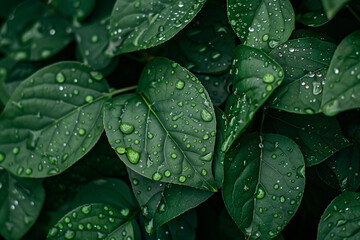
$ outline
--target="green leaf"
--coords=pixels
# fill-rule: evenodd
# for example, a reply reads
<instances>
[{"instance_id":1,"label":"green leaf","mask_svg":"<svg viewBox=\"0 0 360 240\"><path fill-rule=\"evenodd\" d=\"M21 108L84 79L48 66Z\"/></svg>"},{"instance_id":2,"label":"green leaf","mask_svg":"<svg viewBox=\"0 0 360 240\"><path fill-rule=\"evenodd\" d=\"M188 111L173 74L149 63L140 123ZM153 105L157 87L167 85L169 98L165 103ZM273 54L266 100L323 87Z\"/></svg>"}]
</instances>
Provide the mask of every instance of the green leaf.
<instances>
[{"instance_id":1,"label":"green leaf","mask_svg":"<svg viewBox=\"0 0 360 240\"><path fill-rule=\"evenodd\" d=\"M327 82L324 88L322 103L322 110L326 115L331 116L335 115L340 112L360 107L360 35L360 31L356 31L345 38L339 45L336 50L332 59L326 76Z\"/></svg>"},{"instance_id":2,"label":"green leaf","mask_svg":"<svg viewBox=\"0 0 360 240\"><path fill-rule=\"evenodd\" d=\"M231 25L236 34L245 45L261 49L267 52L274 48L278 45L288 40L291 34L294 29L295 17L294 11L289 0L281 0L277 1L269 0L256 0L252 1L236 0L227 0L228 17Z\"/></svg>"},{"instance_id":3,"label":"green leaf","mask_svg":"<svg viewBox=\"0 0 360 240\"><path fill-rule=\"evenodd\" d=\"M344 149L333 156L324 163L334 172L336 177L342 191L355 191L359 188L360 184L360 179L359 175L360 171L360 145L356 143L352 146Z\"/></svg>"},{"instance_id":4,"label":"green leaf","mask_svg":"<svg viewBox=\"0 0 360 240\"><path fill-rule=\"evenodd\" d=\"M46 59L51 57L60 51L72 41L71 29L69 27L70 23L59 15L51 14L45 11L46 9L40 0L27 0L17 7L9 16L6 22L2 25L0 33L0 50L7 54L16 60L27 60L36 61Z\"/></svg>"},{"instance_id":5,"label":"green leaf","mask_svg":"<svg viewBox=\"0 0 360 240\"><path fill-rule=\"evenodd\" d=\"M213 193L196 189L185 186L177 185L169 183L166 184L153 181L138 174L133 171L129 170L129 177L131 181L134 193L141 207L143 215L145 219L145 229L149 234L152 233L164 224L187 211L197 206L208 199Z\"/></svg>"},{"instance_id":6,"label":"green leaf","mask_svg":"<svg viewBox=\"0 0 360 240\"><path fill-rule=\"evenodd\" d=\"M332 19L337 13L349 0L322 0L322 3L325 10L326 16L327 14L328 19Z\"/></svg>"},{"instance_id":7,"label":"green leaf","mask_svg":"<svg viewBox=\"0 0 360 240\"><path fill-rule=\"evenodd\" d=\"M206 0L193 0L171 1L159 0L161 1L141 1L117 0L114 6L110 19L110 25L111 41L106 53L109 55L117 55L123 53L136 51L141 49L145 49L159 45L173 37L193 19L200 10L204 4Z\"/></svg>"},{"instance_id":8,"label":"green leaf","mask_svg":"<svg viewBox=\"0 0 360 240\"><path fill-rule=\"evenodd\" d=\"M9 92L8 89L6 89L7 86L6 81L11 73L14 67L17 63L17 61L9 57L5 57L0 60L0 102L5 105L7 102L12 92Z\"/></svg>"},{"instance_id":9,"label":"green leaf","mask_svg":"<svg viewBox=\"0 0 360 240\"><path fill-rule=\"evenodd\" d=\"M281 45L272 51L270 54L284 69L285 75L284 83L275 94L270 106L279 109L290 112L301 114L313 114L321 112L321 108L323 93L323 89L328 82L328 78L325 78L330 62L332 56L336 46L333 43L325 42L315 38L305 38L299 39L291 40Z\"/></svg>"},{"instance_id":10,"label":"green leaf","mask_svg":"<svg viewBox=\"0 0 360 240\"><path fill-rule=\"evenodd\" d=\"M233 54L235 47L235 37L227 19L225 6L222 3L214 1L210 1L205 5L203 10L199 14L176 38L173 45L169 45L171 58L193 72L212 74L221 74L229 70L232 60Z\"/></svg>"},{"instance_id":11,"label":"green leaf","mask_svg":"<svg viewBox=\"0 0 360 240\"><path fill-rule=\"evenodd\" d=\"M340 150L350 145L349 141L343 135L338 122L334 117L327 117L321 114L313 115L305 115L291 114L284 112L275 113L275 111L267 114L271 119L266 119L266 123L265 126L269 128L269 131L286 136L294 140L301 150L304 155L306 166L308 167L322 162Z\"/></svg>"},{"instance_id":12,"label":"green leaf","mask_svg":"<svg viewBox=\"0 0 360 240\"><path fill-rule=\"evenodd\" d=\"M91 66L96 69L103 69L107 67L112 62L112 58L105 55L105 51L107 47L109 42L108 37L108 30L105 28L109 25L108 21L103 21L99 22L96 22L93 24L81 27L75 30L77 45L80 52L82 61L86 64Z\"/></svg>"},{"instance_id":13,"label":"green leaf","mask_svg":"<svg viewBox=\"0 0 360 240\"><path fill-rule=\"evenodd\" d=\"M24 234L32 227L39 215L45 199L45 193L40 180L17 178L5 170L0 169L0 234L6 239L21 239Z\"/></svg>"},{"instance_id":14,"label":"green leaf","mask_svg":"<svg viewBox=\"0 0 360 240\"><path fill-rule=\"evenodd\" d=\"M78 20L82 20L86 18L93 11L95 4L96 0L55 0L51 2L63 16L71 18L74 18Z\"/></svg>"},{"instance_id":15,"label":"green leaf","mask_svg":"<svg viewBox=\"0 0 360 240\"><path fill-rule=\"evenodd\" d=\"M69 212L61 219L58 222L54 227L50 229L48 234L47 239L118 239L122 240L134 238L134 233L131 221L136 213L127 208L123 209L116 208L103 203L94 203L92 204L85 204Z\"/></svg>"},{"instance_id":16,"label":"green leaf","mask_svg":"<svg viewBox=\"0 0 360 240\"><path fill-rule=\"evenodd\" d=\"M127 208L134 212L140 209L135 198L128 184L123 181L119 179L113 178L105 178L103 179L98 179L91 182L81 188L75 197L72 205L74 208L87 203L101 203L108 204L119 209Z\"/></svg>"},{"instance_id":17,"label":"green leaf","mask_svg":"<svg viewBox=\"0 0 360 240\"><path fill-rule=\"evenodd\" d=\"M321 218L318 228L317 240L328 239L344 239L353 240L358 239L360 228L359 224L358 224L360 216L360 193L350 192L346 192L336 197L329 205L326 209Z\"/></svg>"},{"instance_id":18,"label":"green leaf","mask_svg":"<svg viewBox=\"0 0 360 240\"><path fill-rule=\"evenodd\" d=\"M246 135L239 139L226 155L224 170L224 181L222 194L226 208L240 229L251 239L272 239L282 230L295 213L300 203L303 194L305 182L305 169L303 157L298 147L292 140L280 135L272 134L266 134L262 137L257 134Z\"/></svg>"},{"instance_id":19,"label":"green leaf","mask_svg":"<svg viewBox=\"0 0 360 240\"><path fill-rule=\"evenodd\" d=\"M163 58L157 58L148 63L142 73L136 94L121 95L109 101L105 108L104 119L104 124L109 141L121 160L132 170L148 178L155 180L189 186L210 191L217 191L212 171L212 158L214 151L216 128L216 122L214 110L208 94L197 78L191 73L174 62Z\"/></svg>"},{"instance_id":20,"label":"green leaf","mask_svg":"<svg viewBox=\"0 0 360 240\"><path fill-rule=\"evenodd\" d=\"M228 87L229 83L229 80L230 76L228 72L226 73L218 76L216 75L212 75L196 74L196 76L204 86L205 88L208 92L214 106L219 106L223 104L227 99L229 95Z\"/></svg>"},{"instance_id":21,"label":"green leaf","mask_svg":"<svg viewBox=\"0 0 360 240\"><path fill-rule=\"evenodd\" d=\"M282 68L278 63L261 50L241 45L236 48L233 66L231 71L233 84L233 92L227 100L224 112L227 118L225 130L225 139L223 144L221 150L225 152L229 149L232 144L253 118L256 112L265 102L278 86L282 83L284 76Z\"/></svg>"},{"instance_id":22,"label":"green leaf","mask_svg":"<svg viewBox=\"0 0 360 240\"><path fill-rule=\"evenodd\" d=\"M14 0L10 1L1 1L0 4L0 15L3 19L4 18L8 17L8 15L14 8L15 7L23 1L24 0Z\"/></svg>"},{"instance_id":23,"label":"green leaf","mask_svg":"<svg viewBox=\"0 0 360 240\"><path fill-rule=\"evenodd\" d=\"M326 15L322 5L321 0L303 0L300 4L300 5L295 8L296 14L296 21L305 25L313 27L318 27L323 25L329 21Z\"/></svg>"},{"instance_id":24,"label":"green leaf","mask_svg":"<svg viewBox=\"0 0 360 240\"><path fill-rule=\"evenodd\" d=\"M65 170L81 158L90 150L97 141L103 131L102 118L102 110L108 90L108 86L101 74L80 63L74 62L64 62L52 65L38 71L21 83L9 100L4 111L0 116L0 165L16 175L26 177L45 177L57 174Z\"/></svg>"},{"instance_id":25,"label":"green leaf","mask_svg":"<svg viewBox=\"0 0 360 240\"><path fill-rule=\"evenodd\" d=\"M197 216L195 211L189 211L184 214L176 218L159 228L154 234L150 235L145 234L145 239L148 240L185 240L183 239L190 240L196 240L196 232L195 232L197 225Z\"/></svg>"}]
</instances>

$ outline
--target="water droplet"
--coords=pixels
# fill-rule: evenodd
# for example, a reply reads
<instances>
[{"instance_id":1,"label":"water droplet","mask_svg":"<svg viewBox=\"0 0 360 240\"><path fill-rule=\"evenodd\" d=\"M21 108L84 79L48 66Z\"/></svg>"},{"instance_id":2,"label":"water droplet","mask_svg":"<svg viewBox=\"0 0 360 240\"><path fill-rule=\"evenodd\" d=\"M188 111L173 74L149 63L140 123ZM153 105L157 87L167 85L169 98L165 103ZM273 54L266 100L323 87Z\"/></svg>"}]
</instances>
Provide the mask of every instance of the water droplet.
<instances>
[{"instance_id":1,"label":"water droplet","mask_svg":"<svg viewBox=\"0 0 360 240\"><path fill-rule=\"evenodd\" d=\"M134 126L132 124L124 122L125 123L121 123L120 128L121 132L123 132L125 134L129 134L133 132L134 130Z\"/></svg>"},{"instance_id":2,"label":"water droplet","mask_svg":"<svg viewBox=\"0 0 360 240\"><path fill-rule=\"evenodd\" d=\"M89 95L85 97L85 101L88 103L92 103L94 101L94 97L90 95Z\"/></svg>"},{"instance_id":3,"label":"water droplet","mask_svg":"<svg viewBox=\"0 0 360 240\"><path fill-rule=\"evenodd\" d=\"M98 38L99 40L98 35L95 34L91 36L91 42L94 43L98 42Z\"/></svg>"},{"instance_id":4,"label":"water droplet","mask_svg":"<svg viewBox=\"0 0 360 240\"><path fill-rule=\"evenodd\" d=\"M181 80L178 80L176 83L176 88L180 90L182 90L184 88L185 84L186 83Z\"/></svg>"},{"instance_id":5,"label":"water droplet","mask_svg":"<svg viewBox=\"0 0 360 240\"><path fill-rule=\"evenodd\" d=\"M0 152L0 162L3 162L5 160L6 156L4 153Z\"/></svg>"},{"instance_id":6,"label":"water droplet","mask_svg":"<svg viewBox=\"0 0 360 240\"><path fill-rule=\"evenodd\" d=\"M268 34L264 34L262 37L262 40L265 42L269 40L269 35Z\"/></svg>"},{"instance_id":7,"label":"water droplet","mask_svg":"<svg viewBox=\"0 0 360 240\"><path fill-rule=\"evenodd\" d=\"M78 133L80 136L84 136L86 132L86 130L82 128L81 127L78 131Z\"/></svg>"},{"instance_id":8,"label":"water droplet","mask_svg":"<svg viewBox=\"0 0 360 240\"><path fill-rule=\"evenodd\" d=\"M284 196L280 196L280 198L279 198L281 203L284 203L286 199L285 198Z\"/></svg>"},{"instance_id":9,"label":"water droplet","mask_svg":"<svg viewBox=\"0 0 360 240\"><path fill-rule=\"evenodd\" d=\"M130 211L128 208L125 208L121 210L121 214L125 217L129 215Z\"/></svg>"},{"instance_id":10,"label":"water droplet","mask_svg":"<svg viewBox=\"0 0 360 240\"><path fill-rule=\"evenodd\" d=\"M103 76L101 72L93 71L91 72L90 73L91 77L96 80L99 81L103 79Z\"/></svg>"},{"instance_id":11,"label":"water droplet","mask_svg":"<svg viewBox=\"0 0 360 240\"><path fill-rule=\"evenodd\" d=\"M347 223L347 220L343 219L339 219L336 224L336 226L341 226Z\"/></svg>"},{"instance_id":12,"label":"water droplet","mask_svg":"<svg viewBox=\"0 0 360 240\"><path fill-rule=\"evenodd\" d=\"M171 176L171 172L168 170L167 169L164 173L165 177L170 177Z\"/></svg>"},{"instance_id":13,"label":"water droplet","mask_svg":"<svg viewBox=\"0 0 360 240\"><path fill-rule=\"evenodd\" d=\"M89 214L92 210L92 206L90 205L85 205L81 208L81 212L85 214Z\"/></svg>"},{"instance_id":14,"label":"water droplet","mask_svg":"<svg viewBox=\"0 0 360 240\"><path fill-rule=\"evenodd\" d=\"M26 176L27 175L31 175L33 171L32 170L31 168L27 168L25 171Z\"/></svg>"},{"instance_id":15,"label":"water droplet","mask_svg":"<svg viewBox=\"0 0 360 240\"><path fill-rule=\"evenodd\" d=\"M48 236L54 237L55 236L58 234L58 229L56 227L52 227L54 228L51 228L48 234Z\"/></svg>"},{"instance_id":16,"label":"water droplet","mask_svg":"<svg viewBox=\"0 0 360 240\"><path fill-rule=\"evenodd\" d=\"M322 84L318 82L312 82L313 88L313 94L315 95L319 95L322 91Z\"/></svg>"},{"instance_id":17,"label":"water droplet","mask_svg":"<svg viewBox=\"0 0 360 240\"><path fill-rule=\"evenodd\" d=\"M336 75L340 73L340 70L338 68L334 68L334 72Z\"/></svg>"},{"instance_id":18,"label":"water droplet","mask_svg":"<svg viewBox=\"0 0 360 240\"><path fill-rule=\"evenodd\" d=\"M305 178L305 166L301 166L297 168L297 176L304 178Z\"/></svg>"},{"instance_id":19,"label":"water droplet","mask_svg":"<svg viewBox=\"0 0 360 240\"><path fill-rule=\"evenodd\" d=\"M127 148L126 150L126 154L129 161L133 164L137 164L139 162L140 156L139 152L138 152L131 148Z\"/></svg>"},{"instance_id":20,"label":"water droplet","mask_svg":"<svg viewBox=\"0 0 360 240\"><path fill-rule=\"evenodd\" d=\"M210 152L204 155L199 157L200 160L207 161L211 161L212 159L212 152Z\"/></svg>"},{"instance_id":21,"label":"water droplet","mask_svg":"<svg viewBox=\"0 0 360 240\"><path fill-rule=\"evenodd\" d=\"M218 61L220 59L221 55L222 54L218 51L213 51L211 54L211 59L214 61Z\"/></svg>"},{"instance_id":22,"label":"water droplet","mask_svg":"<svg viewBox=\"0 0 360 240\"><path fill-rule=\"evenodd\" d=\"M13 154L16 155L20 152L20 148L18 147L14 147L12 151Z\"/></svg>"},{"instance_id":23,"label":"water droplet","mask_svg":"<svg viewBox=\"0 0 360 240\"><path fill-rule=\"evenodd\" d=\"M274 40L270 40L268 44L270 48L275 48L279 43L279 41Z\"/></svg>"},{"instance_id":24,"label":"water droplet","mask_svg":"<svg viewBox=\"0 0 360 240\"><path fill-rule=\"evenodd\" d=\"M212 121L213 118L211 113L204 109L201 111L201 117L204 121L208 122Z\"/></svg>"},{"instance_id":25,"label":"water droplet","mask_svg":"<svg viewBox=\"0 0 360 240\"><path fill-rule=\"evenodd\" d=\"M162 174L157 172L155 172L152 177L153 180L156 181L160 181L162 178Z\"/></svg>"},{"instance_id":26,"label":"water droplet","mask_svg":"<svg viewBox=\"0 0 360 240\"><path fill-rule=\"evenodd\" d=\"M265 75L264 73L263 80L265 83L271 83L275 81L275 79L274 75L270 73L266 73Z\"/></svg>"},{"instance_id":27,"label":"water droplet","mask_svg":"<svg viewBox=\"0 0 360 240\"><path fill-rule=\"evenodd\" d=\"M256 198L259 199L261 199L265 197L265 192L263 187L259 184L257 190Z\"/></svg>"},{"instance_id":28,"label":"water droplet","mask_svg":"<svg viewBox=\"0 0 360 240\"><path fill-rule=\"evenodd\" d=\"M51 56L51 51L46 49L45 49L41 51L41 57L43 58L47 58Z\"/></svg>"},{"instance_id":29,"label":"water droplet","mask_svg":"<svg viewBox=\"0 0 360 240\"><path fill-rule=\"evenodd\" d=\"M127 150L123 147L118 146L118 147L115 148L115 151L119 154L124 154L126 151Z\"/></svg>"},{"instance_id":30,"label":"water droplet","mask_svg":"<svg viewBox=\"0 0 360 240\"><path fill-rule=\"evenodd\" d=\"M75 232L71 230L67 230L64 235L65 238L68 239L73 239L75 236Z\"/></svg>"},{"instance_id":31,"label":"water droplet","mask_svg":"<svg viewBox=\"0 0 360 240\"><path fill-rule=\"evenodd\" d=\"M179 177L179 182L184 183L186 181L186 177L182 175Z\"/></svg>"},{"instance_id":32,"label":"water droplet","mask_svg":"<svg viewBox=\"0 0 360 240\"><path fill-rule=\"evenodd\" d=\"M63 83L65 81L65 77L63 73L62 72L58 72L60 73L57 73L56 77L56 81L59 83Z\"/></svg>"},{"instance_id":33,"label":"water droplet","mask_svg":"<svg viewBox=\"0 0 360 240\"><path fill-rule=\"evenodd\" d=\"M153 220L152 218L150 221L146 221L145 224L145 229L148 234L150 234L154 231Z\"/></svg>"}]
</instances>

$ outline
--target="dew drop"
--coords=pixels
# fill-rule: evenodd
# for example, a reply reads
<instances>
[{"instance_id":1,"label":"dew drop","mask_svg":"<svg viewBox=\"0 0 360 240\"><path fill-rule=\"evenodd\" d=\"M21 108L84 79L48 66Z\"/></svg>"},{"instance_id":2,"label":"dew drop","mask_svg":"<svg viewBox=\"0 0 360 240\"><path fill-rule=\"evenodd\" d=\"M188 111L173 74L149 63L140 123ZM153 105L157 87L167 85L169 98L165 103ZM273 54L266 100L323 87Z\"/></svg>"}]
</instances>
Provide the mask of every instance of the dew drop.
<instances>
[{"instance_id":1,"label":"dew drop","mask_svg":"<svg viewBox=\"0 0 360 240\"><path fill-rule=\"evenodd\" d=\"M184 183L186 181L186 177L182 175L179 177L179 182Z\"/></svg>"},{"instance_id":2,"label":"dew drop","mask_svg":"<svg viewBox=\"0 0 360 240\"><path fill-rule=\"evenodd\" d=\"M62 72L58 72L60 73L57 73L56 77L56 81L59 83L63 83L65 81L65 77L63 73Z\"/></svg>"},{"instance_id":3,"label":"dew drop","mask_svg":"<svg viewBox=\"0 0 360 240\"><path fill-rule=\"evenodd\" d=\"M4 153L0 152L0 162L3 162L5 160L6 156Z\"/></svg>"},{"instance_id":4,"label":"dew drop","mask_svg":"<svg viewBox=\"0 0 360 240\"><path fill-rule=\"evenodd\" d=\"M175 83L177 84L175 85L177 89L182 90L184 88L185 84L186 83L181 80L179 80Z\"/></svg>"},{"instance_id":5,"label":"dew drop","mask_svg":"<svg viewBox=\"0 0 360 240\"><path fill-rule=\"evenodd\" d=\"M81 212L84 214L89 214L92 210L92 209L91 205L86 205L81 208Z\"/></svg>"},{"instance_id":6,"label":"dew drop","mask_svg":"<svg viewBox=\"0 0 360 240\"><path fill-rule=\"evenodd\" d=\"M256 198L259 199L263 199L265 196L265 192L263 187L259 184L257 190Z\"/></svg>"},{"instance_id":7,"label":"dew drop","mask_svg":"<svg viewBox=\"0 0 360 240\"><path fill-rule=\"evenodd\" d=\"M274 75L270 73L266 73L265 75L264 73L263 80L265 83L271 83L275 81L275 79Z\"/></svg>"},{"instance_id":8,"label":"dew drop","mask_svg":"<svg viewBox=\"0 0 360 240\"><path fill-rule=\"evenodd\" d=\"M157 172L156 172L152 175L152 179L155 181L160 181L162 178L162 174Z\"/></svg>"},{"instance_id":9,"label":"dew drop","mask_svg":"<svg viewBox=\"0 0 360 240\"><path fill-rule=\"evenodd\" d=\"M129 134L133 132L134 130L134 126L132 124L124 122L125 123L121 123L120 128L121 132L123 132L125 134Z\"/></svg>"},{"instance_id":10,"label":"dew drop","mask_svg":"<svg viewBox=\"0 0 360 240\"><path fill-rule=\"evenodd\" d=\"M139 152L138 152L131 148L127 148L126 150L126 154L129 161L130 162L133 164L137 164L139 162L140 156Z\"/></svg>"},{"instance_id":11,"label":"dew drop","mask_svg":"<svg viewBox=\"0 0 360 240\"><path fill-rule=\"evenodd\" d=\"M204 109L201 111L201 117L205 122L209 122L212 121L213 118L211 113Z\"/></svg>"}]
</instances>

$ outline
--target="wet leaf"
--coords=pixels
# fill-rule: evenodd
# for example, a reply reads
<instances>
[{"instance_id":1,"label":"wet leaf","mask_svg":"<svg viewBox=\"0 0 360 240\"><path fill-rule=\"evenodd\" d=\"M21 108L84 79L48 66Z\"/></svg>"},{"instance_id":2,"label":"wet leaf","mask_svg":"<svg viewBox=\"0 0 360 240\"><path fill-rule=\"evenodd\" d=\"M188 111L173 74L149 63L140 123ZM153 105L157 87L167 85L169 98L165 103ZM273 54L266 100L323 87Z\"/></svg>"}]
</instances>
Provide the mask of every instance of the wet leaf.
<instances>
[{"instance_id":1,"label":"wet leaf","mask_svg":"<svg viewBox=\"0 0 360 240\"><path fill-rule=\"evenodd\" d=\"M326 209L321 218L318 228L317 240L328 239L344 239L353 240L358 239L360 228L359 224L358 224L360 216L360 193L350 192L346 192L336 197L329 205Z\"/></svg>"},{"instance_id":2,"label":"wet leaf","mask_svg":"<svg viewBox=\"0 0 360 240\"><path fill-rule=\"evenodd\" d=\"M45 177L57 174L65 170L81 158L90 150L97 141L103 131L102 118L101 114L105 99L105 94L108 90L108 85L101 75L88 67L76 62L63 62L48 66L38 71L22 82L12 95L9 100L4 111L0 117L0 165L16 175L24 177Z\"/></svg>"},{"instance_id":3,"label":"wet leaf","mask_svg":"<svg viewBox=\"0 0 360 240\"><path fill-rule=\"evenodd\" d=\"M193 72L212 74L222 74L230 69L230 68L235 47L235 37L227 19L225 6L221 3L214 1L213 2L209 1L204 7L204 8L199 14L176 38L174 42L170 47L169 51L171 56L169 57Z\"/></svg>"},{"instance_id":4,"label":"wet leaf","mask_svg":"<svg viewBox=\"0 0 360 240\"><path fill-rule=\"evenodd\" d=\"M69 212L61 219L58 222L54 227L49 230L47 239L115 239L125 240L134 238L134 233L133 226L131 222L132 218L137 214L127 208L121 209L102 203L93 203L91 204L86 204L78 207Z\"/></svg>"},{"instance_id":5,"label":"wet leaf","mask_svg":"<svg viewBox=\"0 0 360 240\"><path fill-rule=\"evenodd\" d=\"M106 52L109 55L117 55L122 53L131 52L156 46L170 39L190 22L200 10L206 0L194 0L166 1L162 0L158 1L150 1L138 0L134 1L126 0L117 0L114 6L110 19L111 42Z\"/></svg>"},{"instance_id":6,"label":"wet leaf","mask_svg":"<svg viewBox=\"0 0 360 240\"><path fill-rule=\"evenodd\" d=\"M325 10L326 14L329 19L332 19L337 13L349 0L322 0L322 3Z\"/></svg>"},{"instance_id":7,"label":"wet leaf","mask_svg":"<svg viewBox=\"0 0 360 240\"><path fill-rule=\"evenodd\" d=\"M112 62L112 58L105 55L105 51L107 47L109 42L108 37L108 30L105 28L109 25L108 21L102 21L100 22L96 22L90 25L83 26L75 30L77 45L80 52L81 57L80 57L85 64L89 65L94 68L100 70L106 68Z\"/></svg>"},{"instance_id":8,"label":"wet leaf","mask_svg":"<svg viewBox=\"0 0 360 240\"><path fill-rule=\"evenodd\" d=\"M235 49L235 55L232 70L231 70L233 86L232 85L233 92L227 100L224 112L227 119L225 127L225 138L221 150L225 152L229 149L231 145L246 127L253 118L255 114L261 107L278 86L283 82L284 74L281 66L265 53L261 50L241 45Z\"/></svg>"},{"instance_id":9,"label":"wet leaf","mask_svg":"<svg viewBox=\"0 0 360 240\"><path fill-rule=\"evenodd\" d=\"M236 34L245 45L261 49L267 52L269 52L278 45L288 40L291 34L294 29L295 17L294 11L291 4L288 0L281 0L277 1L269 0L243 1L233 0L228 0L228 17L231 25Z\"/></svg>"},{"instance_id":10,"label":"wet leaf","mask_svg":"<svg viewBox=\"0 0 360 240\"><path fill-rule=\"evenodd\" d=\"M216 128L216 122L214 110L209 95L196 77L188 71L172 61L162 58L158 58L148 63L143 71L137 89L137 94L130 94L122 95L113 99L107 104L105 109L104 124L109 141L121 160L132 170L148 178L158 181L166 182L189 186L210 191L217 191L212 171L212 160L214 151Z\"/></svg>"},{"instance_id":11,"label":"wet leaf","mask_svg":"<svg viewBox=\"0 0 360 240\"><path fill-rule=\"evenodd\" d=\"M145 235L145 240L185 240L183 239L190 240L196 240L196 232L195 232L197 225L197 216L195 211L188 211L159 228L154 234L150 235Z\"/></svg>"},{"instance_id":12,"label":"wet leaf","mask_svg":"<svg viewBox=\"0 0 360 240\"><path fill-rule=\"evenodd\" d=\"M46 13L45 5L39 0L27 0L20 5L10 14L5 23L1 26L0 37L0 50L16 60L27 60L36 61L50 58L68 45L72 41L71 28L69 28L70 23L59 15Z\"/></svg>"},{"instance_id":13,"label":"wet leaf","mask_svg":"<svg viewBox=\"0 0 360 240\"><path fill-rule=\"evenodd\" d=\"M327 82L326 76L332 55L336 47L333 43L326 42L313 38L305 38L299 39L291 40L281 45L272 51L269 55L272 57L284 68L285 76L283 85L274 94L274 98L270 105L275 108L290 112L301 114L313 114L321 112L321 107L323 95L323 89Z\"/></svg>"},{"instance_id":14,"label":"wet leaf","mask_svg":"<svg viewBox=\"0 0 360 240\"><path fill-rule=\"evenodd\" d=\"M268 128L270 132L277 133L286 136L295 141L304 155L306 166L308 167L322 162L340 150L350 145L350 143L343 135L338 122L334 117L327 117L321 114L313 115L303 115L291 114L284 112L277 112L270 112L266 115L270 117L266 119L265 128Z\"/></svg>"},{"instance_id":15,"label":"wet leaf","mask_svg":"<svg viewBox=\"0 0 360 240\"><path fill-rule=\"evenodd\" d=\"M196 76L204 86L206 90L207 90L212 101L214 105L215 106L219 106L223 104L227 99L229 95L228 87L229 83L229 80L230 76L228 72L226 73L218 76L216 75L212 75L196 74Z\"/></svg>"},{"instance_id":16,"label":"wet leaf","mask_svg":"<svg viewBox=\"0 0 360 240\"><path fill-rule=\"evenodd\" d=\"M322 110L326 115L331 116L335 115L340 112L360 107L360 31L356 31L345 38L338 46L331 61L326 77L327 83L324 88L322 103Z\"/></svg>"},{"instance_id":17,"label":"wet leaf","mask_svg":"<svg viewBox=\"0 0 360 240\"><path fill-rule=\"evenodd\" d=\"M284 136L273 134L265 134L262 138L257 134L252 134L241 137L226 155L224 170L225 170L223 188L222 192L225 205L228 211L240 229L251 239L272 239L283 229L295 213L300 203L303 194L305 182L305 164L302 154L296 144L291 140Z\"/></svg>"},{"instance_id":18,"label":"wet leaf","mask_svg":"<svg viewBox=\"0 0 360 240\"><path fill-rule=\"evenodd\" d=\"M215 179L218 189L222 187L224 175L224 168L225 152L221 151L221 148L224 141L225 135L226 118L222 110L216 107L215 109L217 124L217 132L215 148L214 160L214 164L213 166Z\"/></svg>"},{"instance_id":19,"label":"wet leaf","mask_svg":"<svg viewBox=\"0 0 360 240\"><path fill-rule=\"evenodd\" d=\"M325 13L321 0L303 0L298 7L295 8L296 14L296 21L305 25L313 27L318 27L322 25L323 25L329 21Z\"/></svg>"},{"instance_id":20,"label":"wet leaf","mask_svg":"<svg viewBox=\"0 0 360 240\"><path fill-rule=\"evenodd\" d=\"M199 190L185 186L183 186L167 183L160 183L141 176L133 171L129 170L129 175L135 196L141 207L142 213L145 220L145 231L151 234L164 224L187 211L197 206L208 199L212 194L211 192ZM177 206L175 208L171 206Z\"/></svg>"},{"instance_id":21,"label":"wet leaf","mask_svg":"<svg viewBox=\"0 0 360 240\"><path fill-rule=\"evenodd\" d=\"M32 226L36 221L42 208L45 198L45 193L40 180L34 180L30 179L18 178L3 169L0 169L0 235L7 239L22 239L22 237Z\"/></svg>"}]
</instances>

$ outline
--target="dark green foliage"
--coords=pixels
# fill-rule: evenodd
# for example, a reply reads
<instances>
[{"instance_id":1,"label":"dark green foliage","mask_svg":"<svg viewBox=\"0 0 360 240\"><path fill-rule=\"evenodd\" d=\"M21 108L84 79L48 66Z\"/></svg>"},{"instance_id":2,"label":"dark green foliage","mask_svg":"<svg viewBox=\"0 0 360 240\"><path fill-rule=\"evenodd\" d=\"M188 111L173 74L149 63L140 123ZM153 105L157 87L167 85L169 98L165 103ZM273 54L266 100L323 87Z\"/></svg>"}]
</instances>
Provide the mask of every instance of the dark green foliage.
<instances>
[{"instance_id":1,"label":"dark green foliage","mask_svg":"<svg viewBox=\"0 0 360 240\"><path fill-rule=\"evenodd\" d=\"M360 4L357 0L4 0L0 4L0 239L10 240L57 239L160 240L247 240L360 239Z\"/></svg>"}]
</instances>

